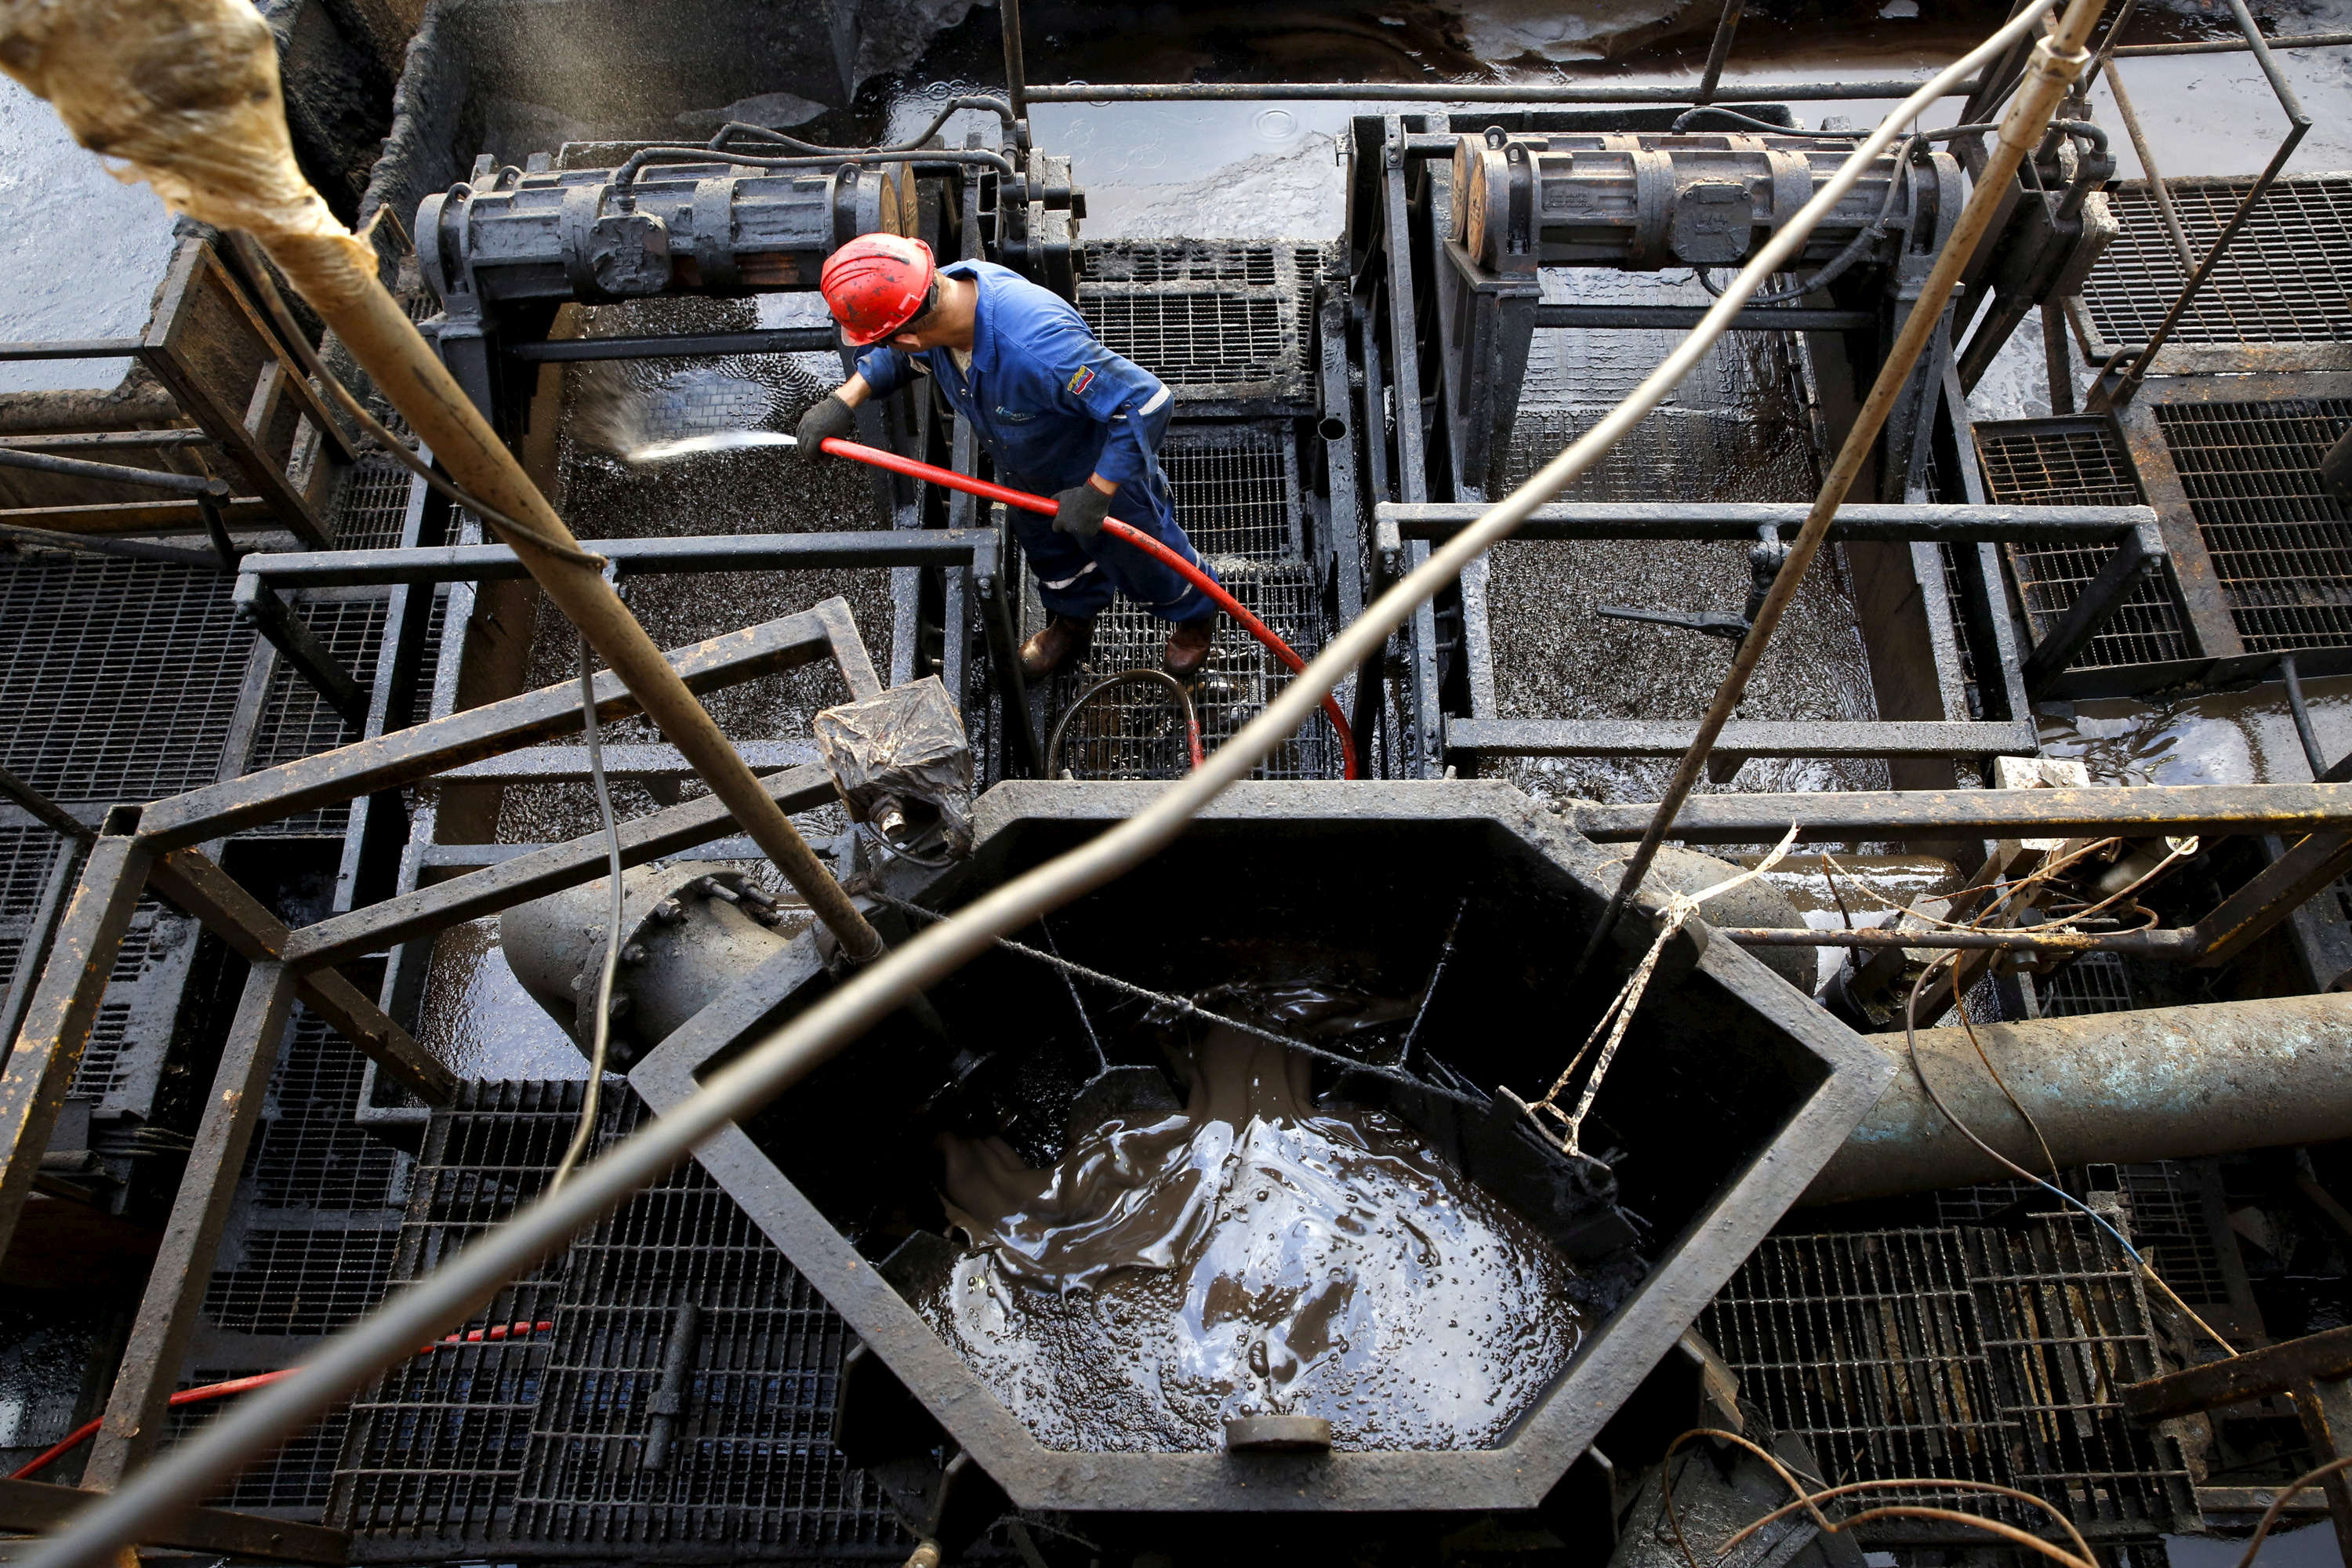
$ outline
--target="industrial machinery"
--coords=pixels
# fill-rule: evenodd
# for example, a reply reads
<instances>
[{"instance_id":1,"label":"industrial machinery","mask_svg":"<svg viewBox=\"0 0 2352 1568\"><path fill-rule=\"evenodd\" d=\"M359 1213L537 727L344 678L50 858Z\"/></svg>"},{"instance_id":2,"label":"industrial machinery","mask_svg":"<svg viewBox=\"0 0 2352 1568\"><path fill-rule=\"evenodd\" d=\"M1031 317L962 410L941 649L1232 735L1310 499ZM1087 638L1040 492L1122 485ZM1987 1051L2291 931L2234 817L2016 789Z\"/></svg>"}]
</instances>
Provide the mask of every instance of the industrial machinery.
<instances>
[{"instance_id":1,"label":"industrial machinery","mask_svg":"<svg viewBox=\"0 0 2352 1568\"><path fill-rule=\"evenodd\" d=\"M1979 1516L2143 1568L2168 1535L2245 1525L2337 1439L2309 1415L2246 1404L2203 1426L2178 1368L2326 1326L2346 1308L2352 789L2286 688L2314 781L2094 788L2040 752L2057 704L2160 685L2352 668L2324 551L2352 405L2326 343L2258 342L2190 309L2200 289L2251 321L2265 302L2221 263L2273 180L2117 186L2104 131L2072 106L2038 147L1929 339L1809 581L1834 585L1802 668L1726 726L1641 900L1594 940L1693 725L1665 666L1705 683L1748 645L1866 389L1985 168L1984 132L2024 55L1961 85L1954 130L1906 136L1742 314L1683 400L1459 577L1180 839L919 989L755 1112L519 1270L448 1338L403 1358L152 1543L211 1556L320 1564L1020 1562L1024 1568L1306 1560L1679 1565L1790 1500L1775 1467L1854 1482L1914 1510L1824 1536L1801 1514L1767 1525L1736 1561L1774 1568L1999 1568ZM1093 331L1167 382L1174 418L1160 456L1180 518L1236 599L1307 659L1624 392L1850 153L1815 103L1907 84L1797 83L1774 102L1691 83L1349 84L1338 238L1168 234L1082 239L1086 195L1032 132L1040 104L1246 96L1245 83L1026 86L1013 0L963 25L1003 30L1006 97L930 82L940 119L911 138L855 150L746 122L803 126L735 31L630 57L648 102L697 71L725 109L628 103L577 122L545 107L589 101L538 29L588 21L607 69L635 11L602 1L430 8L362 211L386 213L387 274L495 433L531 470L813 846L815 861L894 947L1074 847L1100 841L1214 754L1290 678L1255 646L1225 641L1182 703L1135 675L1165 629L1131 605L1102 616L1090 662L1031 687L1014 652L1039 612L1004 521L967 492L780 466L799 396L835 374L839 343L807 296L847 238L887 231L1004 264L1073 300ZM858 973L608 674L585 745L572 631L478 518L345 435L268 315L261 278L180 290L245 353L187 431L243 474L229 521L294 531L215 572L211 559L0 562L0 645L52 730L0 725L85 833L0 815L0 1231L13 1268L66 1236L118 1282L0 1346L18 1374L58 1345L89 1370L22 1402L5 1524L41 1529L139 1474L219 1408L176 1397L270 1373L674 1117ZM706 467L665 469L576 439L586 389L719 403ZM1967 394L2038 313L2056 363L2049 418L1976 425ZM919 390L861 412L861 440L984 479L985 455ZM2338 1388L2352 1354L2300 1349L2263 1389ZM827 71L886 18L835 19ZM2284 525L2304 576L2248 563ZM614 1077L581 1078L601 1004ZM2340 203L2343 176L2297 176L2296 200Z\"/></svg>"}]
</instances>

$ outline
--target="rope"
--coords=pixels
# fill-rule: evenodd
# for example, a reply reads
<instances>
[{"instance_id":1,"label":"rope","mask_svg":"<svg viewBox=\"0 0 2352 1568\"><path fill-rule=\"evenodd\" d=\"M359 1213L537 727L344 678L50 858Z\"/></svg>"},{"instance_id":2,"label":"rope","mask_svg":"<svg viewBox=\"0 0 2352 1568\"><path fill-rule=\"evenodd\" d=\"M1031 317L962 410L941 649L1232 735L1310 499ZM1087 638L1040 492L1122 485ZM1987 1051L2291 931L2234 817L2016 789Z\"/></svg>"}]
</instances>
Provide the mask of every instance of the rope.
<instances>
[{"instance_id":1,"label":"rope","mask_svg":"<svg viewBox=\"0 0 2352 1568\"><path fill-rule=\"evenodd\" d=\"M1484 1111L1493 1105L1492 1100L1455 1091L1405 1072L1381 1067L1339 1052L1331 1051L1200 1006L1182 996L1154 991L1003 937L996 937L995 945L1073 976L1112 989L1135 999L1164 1006L1196 1021L1227 1027L1348 1069L1389 1080ZM942 922L950 916L919 906L868 887L856 890L905 914Z\"/></svg>"},{"instance_id":2,"label":"rope","mask_svg":"<svg viewBox=\"0 0 2352 1568\"><path fill-rule=\"evenodd\" d=\"M1785 857L1795 842L1800 828L1794 823L1778 845L1754 868L1693 894L1675 893L1671 897L1656 939L1568 1065L1540 1100L1518 1102L1527 1114L1540 1124L1547 1115L1563 1130L1560 1150L1570 1157L1586 1158L1580 1145L1581 1129L1602 1080L1608 1071L1667 943L1706 901L1763 875ZM1562 1112L1557 1102L1605 1029L1608 1035L1573 1112Z\"/></svg>"}]
</instances>

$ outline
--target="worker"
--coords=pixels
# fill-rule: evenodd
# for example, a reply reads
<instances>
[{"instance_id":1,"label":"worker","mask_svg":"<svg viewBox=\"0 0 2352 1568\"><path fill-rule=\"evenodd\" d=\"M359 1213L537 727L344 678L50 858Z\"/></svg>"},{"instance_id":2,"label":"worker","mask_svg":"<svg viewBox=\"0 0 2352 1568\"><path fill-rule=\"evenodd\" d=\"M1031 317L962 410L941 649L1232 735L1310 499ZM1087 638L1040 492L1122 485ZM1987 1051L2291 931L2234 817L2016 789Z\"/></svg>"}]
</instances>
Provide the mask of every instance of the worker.
<instances>
[{"instance_id":1,"label":"worker","mask_svg":"<svg viewBox=\"0 0 2352 1568\"><path fill-rule=\"evenodd\" d=\"M822 268L820 287L847 343L870 348L847 381L808 410L797 426L798 452L813 460L824 438L850 436L855 407L907 385L914 373L929 376L990 452L1000 481L1056 500L1055 517L1012 509L1013 524L1050 619L1019 651L1024 676L1040 680L1089 648L1096 617L1120 591L1172 628L1160 664L1180 680L1198 676L1211 653L1215 610L1206 595L1175 570L1101 531L1107 515L1129 524L1197 565L1200 558L1180 526L1156 450L1171 415L1170 390L1155 375L1103 346L1070 304L1003 267L975 259L938 267L923 241L870 233L837 248Z\"/></svg>"}]
</instances>

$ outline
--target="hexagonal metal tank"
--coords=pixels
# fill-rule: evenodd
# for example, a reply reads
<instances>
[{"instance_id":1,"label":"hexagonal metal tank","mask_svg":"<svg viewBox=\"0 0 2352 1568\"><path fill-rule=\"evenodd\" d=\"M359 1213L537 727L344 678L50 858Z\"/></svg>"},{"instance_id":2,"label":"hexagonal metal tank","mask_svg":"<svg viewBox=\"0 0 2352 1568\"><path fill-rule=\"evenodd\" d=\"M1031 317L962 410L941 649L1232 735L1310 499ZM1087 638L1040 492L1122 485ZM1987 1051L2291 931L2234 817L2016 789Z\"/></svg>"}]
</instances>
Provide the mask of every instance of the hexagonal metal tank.
<instances>
[{"instance_id":1,"label":"hexagonal metal tank","mask_svg":"<svg viewBox=\"0 0 2352 1568\"><path fill-rule=\"evenodd\" d=\"M1616 1202L1642 1221L1627 1289L1495 1440L1484 1447L1292 1453L1066 1450L1047 1447L911 1305L908 1262L941 1253L937 1137L946 1119L983 1117L1050 1152L1090 1052L1060 974L1000 947L930 995L949 1031L943 1041L901 1016L809 1077L750 1125L726 1127L697 1156L854 1329L919 1428L908 1443L945 1440L1022 1508L1087 1513L1524 1510L1537 1507L1874 1102L1891 1073L1888 1060L1764 965L1694 922L1670 943L1598 1100L1588 1147L1615 1152ZM1652 915L1629 914L1606 958L1580 978L1575 965L1622 862L1505 784L1449 783L1252 784L1233 788L1162 855L1052 916L1052 936L1066 959L1160 992L1198 993L1273 944L1309 944L1417 987L1459 929L1417 1028L1429 1051L1496 1104L1496 1124L1519 1118L1498 1089L1535 1098L1565 1065L1657 930ZM1159 786L1014 781L982 797L972 858L940 874L888 868L884 885L923 907L950 910L1136 812ZM657 1113L689 1093L698 1074L803 1006L831 983L804 937L691 1019L637 1066L631 1080ZM1453 1102L1319 1062L1315 1084L1376 1100L1423 1132L1436 1153L1555 1239L1573 1232L1510 1139L1484 1136Z\"/></svg>"}]
</instances>

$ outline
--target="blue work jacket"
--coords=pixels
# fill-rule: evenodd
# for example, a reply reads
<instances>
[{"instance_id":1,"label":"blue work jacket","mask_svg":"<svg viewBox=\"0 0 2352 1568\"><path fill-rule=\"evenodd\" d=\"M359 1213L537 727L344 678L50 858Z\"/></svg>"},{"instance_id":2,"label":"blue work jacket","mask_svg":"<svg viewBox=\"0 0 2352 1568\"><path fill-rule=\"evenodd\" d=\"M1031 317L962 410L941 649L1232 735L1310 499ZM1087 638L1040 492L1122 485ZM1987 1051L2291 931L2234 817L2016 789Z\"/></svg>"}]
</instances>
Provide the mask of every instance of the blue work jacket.
<instances>
[{"instance_id":1,"label":"blue work jacket","mask_svg":"<svg viewBox=\"0 0 2352 1568\"><path fill-rule=\"evenodd\" d=\"M940 269L946 276L973 279L979 285L974 341L968 374L944 346L908 355L882 343L860 357L856 369L877 396L898 390L915 371L929 373L991 452L1002 474L1055 491L1076 487L1094 473L1125 487L1150 475L1173 406L1170 391L1155 375L1103 346L1070 304L1004 267L982 261L959 261Z\"/></svg>"}]
</instances>

